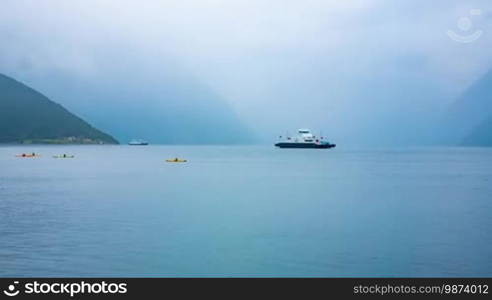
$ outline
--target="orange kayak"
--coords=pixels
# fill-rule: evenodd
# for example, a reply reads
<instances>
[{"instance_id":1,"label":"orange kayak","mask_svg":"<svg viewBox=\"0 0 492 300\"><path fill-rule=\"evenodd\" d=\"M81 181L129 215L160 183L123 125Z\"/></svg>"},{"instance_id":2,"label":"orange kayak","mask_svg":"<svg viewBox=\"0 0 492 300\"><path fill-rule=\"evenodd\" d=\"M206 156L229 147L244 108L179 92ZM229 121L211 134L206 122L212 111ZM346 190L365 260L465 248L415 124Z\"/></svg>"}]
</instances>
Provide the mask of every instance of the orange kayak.
<instances>
[{"instance_id":1,"label":"orange kayak","mask_svg":"<svg viewBox=\"0 0 492 300\"><path fill-rule=\"evenodd\" d=\"M27 158L31 158L38 157L41 155L33 154L35 155L31 154L19 154L21 155L16 155L16 157Z\"/></svg>"}]
</instances>

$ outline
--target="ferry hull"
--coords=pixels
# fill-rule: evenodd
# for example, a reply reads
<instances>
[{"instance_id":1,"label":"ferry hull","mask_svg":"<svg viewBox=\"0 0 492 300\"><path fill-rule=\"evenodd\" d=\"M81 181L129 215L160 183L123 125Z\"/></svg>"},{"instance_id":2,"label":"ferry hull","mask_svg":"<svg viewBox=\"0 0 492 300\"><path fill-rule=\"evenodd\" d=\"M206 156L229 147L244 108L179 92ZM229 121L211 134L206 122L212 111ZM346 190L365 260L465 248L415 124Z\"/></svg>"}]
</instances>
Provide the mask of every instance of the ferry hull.
<instances>
[{"instance_id":1,"label":"ferry hull","mask_svg":"<svg viewBox=\"0 0 492 300\"><path fill-rule=\"evenodd\" d=\"M336 147L336 144L330 144L326 143L322 144L308 143L295 143L279 142L281 143L276 143L275 146L281 148L302 148L321 149L327 149Z\"/></svg>"}]
</instances>

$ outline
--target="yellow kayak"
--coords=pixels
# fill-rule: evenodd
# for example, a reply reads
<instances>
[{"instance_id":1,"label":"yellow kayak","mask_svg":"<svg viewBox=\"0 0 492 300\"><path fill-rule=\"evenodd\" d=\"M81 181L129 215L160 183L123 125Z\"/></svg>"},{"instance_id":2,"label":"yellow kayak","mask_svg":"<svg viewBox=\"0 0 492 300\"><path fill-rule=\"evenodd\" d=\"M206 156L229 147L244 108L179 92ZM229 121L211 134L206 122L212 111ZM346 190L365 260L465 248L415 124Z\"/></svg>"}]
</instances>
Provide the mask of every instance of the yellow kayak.
<instances>
[{"instance_id":1,"label":"yellow kayak","mask_svg":"<svg viewBox=\"0 0 492 300\"><path fill-rule=\"evenodd\" d=\"M166 162L179 163L183 163L188 161L183 159L173 158L175 159L167 159Z\"/></svg>"}]
</instances>

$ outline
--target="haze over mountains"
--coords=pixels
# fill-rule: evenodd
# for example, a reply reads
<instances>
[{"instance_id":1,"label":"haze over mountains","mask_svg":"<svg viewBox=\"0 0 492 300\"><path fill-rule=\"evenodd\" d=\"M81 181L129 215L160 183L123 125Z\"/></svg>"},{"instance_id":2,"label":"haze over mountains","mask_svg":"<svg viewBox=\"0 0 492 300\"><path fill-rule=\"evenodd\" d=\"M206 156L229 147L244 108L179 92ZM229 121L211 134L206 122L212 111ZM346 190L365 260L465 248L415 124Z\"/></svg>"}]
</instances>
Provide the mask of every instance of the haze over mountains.
<instances>
[{"instance_id":1,"label":"haze over mountains","mask_svg":"<svg viewBox=\"0 0 492 300\"><path fill-rule=\"evenodd\" d=\"M473 146L492 146L492 69L470 86L450 107L446 113L441 129L442 134L450 144L455 144Z\"/></svg>"},{"instance_id":2,"label":"haze over mountains","mask_svg":"<svg viewBox=\"0 0 492 300\"><path fill-rule=\"evenodd\" d=\"M115 136L123 142L136 138L148 140L152 143L173 144L226 144L249 143L254 140L253 135L238 119L226 103L220 101L220 97L189 78L183 79L175 72L173 77L149 78L142 79L142 75L128 74L124 82L110 78L106 81L92 84L80 79L67 76L58 78L52 75L50 95L55 95L55 99L63 99L65 104L92 123ZM46 142L66 143L62 139L73 136L79 137L76 142L80 143L83 138L92 138L94 142L117 143L114 139L95 129L36 91L6 76L0 74L0 142Z\"/></svg>"},{"instance_id":3,"label":"haze over mountains","mask_svg":"<svg viewBox=\"0 0 492 300\"><path fill-rule=\"evenodd\" d=\"M38 90L99 128L112 134L123 142L133 138L141 138L157 143L244 143L259 140L270 144L279 135L303 127L322 132L327 139L341 146L407 146L463 143L475 125L459 116L451 122L441 120L443 112L492 66L492 3L488 0L447 0L425 1L356 0L352 1L320 0L298 1L274 0L150 1L143 4L132 1L45 1L6 0L0 13L0 70ZM446 34L450 29L465 36L481 29L484 34L472 43L464 44L453 40ZM472 26L467 31L460 29L458 21L467 17ZM472 9L479 9L480 14L470 15Z\"/></svg>"},{"instance_id":4,"label":"haze over mountains","mask_svg":"<svg viewBox=\"0 0 492 300\"><path fill-rule=\"evenodd\" d=\"M159 76L149 76L142 66L128 66L122 61L123 71L101 71L108 76L99 75L94 78L86 78L68 74L46 73L51 79L48 85L41 77L40 81L33 80L34 85L39 84L47 94L51 95L55 99L63 99L64 105L76 112L96 126L114 135L119 141L126 142L133 139L144 139L153 144L239 144L250 143L254 141L254 135L239 119L235 113L221 97L194 79L177 70L162 70Z\"/></svg>"}]
</instances>

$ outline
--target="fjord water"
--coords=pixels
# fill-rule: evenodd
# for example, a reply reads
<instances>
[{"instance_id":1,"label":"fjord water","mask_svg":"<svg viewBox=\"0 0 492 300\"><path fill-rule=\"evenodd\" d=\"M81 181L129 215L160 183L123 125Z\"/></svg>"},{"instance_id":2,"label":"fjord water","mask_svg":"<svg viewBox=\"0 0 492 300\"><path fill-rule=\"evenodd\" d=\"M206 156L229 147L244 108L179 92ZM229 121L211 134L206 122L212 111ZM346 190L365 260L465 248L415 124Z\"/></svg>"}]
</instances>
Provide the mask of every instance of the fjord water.
<instances>
[{"instance_id":1,"label":"fjord water","mask_svg":"<svg viewBox=\"0 0 492 300\"><path fill-rule=\"evenodd\" d=\"M0 148L0 276L307 276L492 276L492 150L476 148L436 148L353 150L276 149L266 146L153 146L145 147L115 146L9 146ZM15 158L15 153L40 152L40 158ZM165 158L187 158L189 163L164 163ZM74 159L53 159L52 155L65 153L77 155Z\"/></svg>"}]
</instances>

